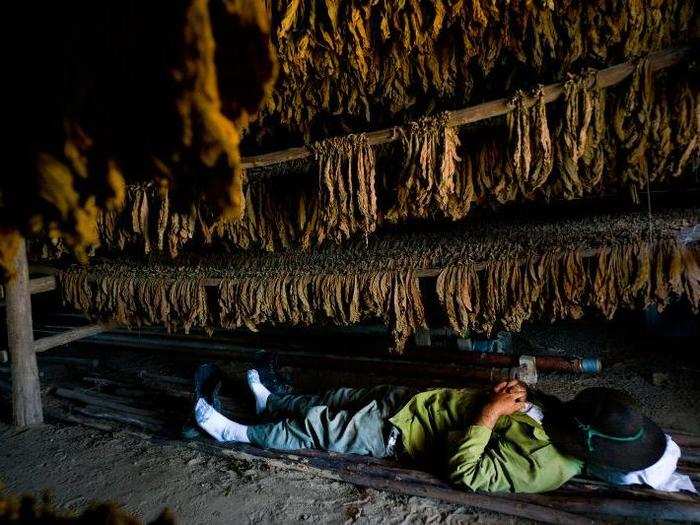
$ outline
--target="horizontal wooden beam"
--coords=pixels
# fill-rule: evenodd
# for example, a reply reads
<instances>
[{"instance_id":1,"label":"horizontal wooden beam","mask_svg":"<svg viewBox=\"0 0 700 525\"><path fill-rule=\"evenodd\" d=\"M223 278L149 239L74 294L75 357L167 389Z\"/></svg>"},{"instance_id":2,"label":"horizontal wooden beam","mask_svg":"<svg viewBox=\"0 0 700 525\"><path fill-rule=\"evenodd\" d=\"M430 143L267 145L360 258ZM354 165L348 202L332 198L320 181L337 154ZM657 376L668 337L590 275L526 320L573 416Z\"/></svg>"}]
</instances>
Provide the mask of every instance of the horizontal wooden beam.
<instances>
[{"instance_id":1,"label":"horizontal wooden beam","mask_svg":"<svg viewBox=\"0 0 700 525\"><path fill-rule=\"evenodd\" d=\"M30 280L30 294L36 294L56 290L56 280L55 276L51 275L50 276L46 276L34 278Z\"/></svg>"},{"instance_id":2,"label":"horizontal wooden beam","mask_svg":"<svg viewBox=\"0 0 700 525\"><path fill-rule=\"evenodd\" d=\"M413 270L414 274L419 278L434 278L440 275L444 268L418 268ZM695 233L700 232L700 225L686 228L679 231L676 235L676 239L681 242L687 244L687 237L691 236ZM605 245L600 247L587 249L580 252L581 256L585 258L593 257L602 253L608 252L611 249ZM214 278L202 278L203 285L207 287L218 287L225 278L218 277ZM497 261L474 262L468 265L476 271L482 271L487 268L490 264ZM511 259L513 262L521 264L529 260L530 256L526 256L518 258ZM89 282L97 282L97 277L94 275L88 275ZM562 251L561 255L568 253Z\"/></svg>"},{"instance_id":3,"label":"horizontal wooden beam","mask_svg":"<svg viewBox=\"0 0 700 525\"><path fill-rule=\"evenodd\" d=\"M54 275L49 275L30 279L29 284L29 291L31 295L51 291L56 289L56 280ZM5 287L0 284L0 297L5 297Z\"/></svg>"},{"instance_id":4,"label":"horizontal wooden beam","mask_svg":"<svg viewBox=\"0 0 700 525\"><path fill-rule=\"evenodd\" d=\"M80 327L55 335L38 339L34 341L34 351L38 353L47 351L53 348L67 344L81 339L99 334L107 330L105 325L99 323Z\"/></svg>"},{"instance_id":5,"label":"horizontal wooden beam","mask_svg":"<svg viewBox=\"0 0 700 525\"><path fill-rule=\"evenodd\" d=\"M458 110L447 111L448 119L448 125L452 127L460 126L503 115L510 111L510 99L503 98ZM254 156L248 156L241 159L243 168L247 169L264 167L280 163L308 158L313 154L307 146L301 146ZM691 48L685 47L656 52L649 55L650 67L653 72L664 69L679 63L691 54ZM636 63L631 61L597 71L596 79L597 85L602 88L609 87L621 82L633 72ZM398 140L400 136L396 127L365 133L369 144L374 145L385 144ZM562 95L564 84L560 82L544 86L544 98L546 104L556 100ZM525 101L526 106L534 104L535 98L531 97Z\"/></svg>"}]
</instances>

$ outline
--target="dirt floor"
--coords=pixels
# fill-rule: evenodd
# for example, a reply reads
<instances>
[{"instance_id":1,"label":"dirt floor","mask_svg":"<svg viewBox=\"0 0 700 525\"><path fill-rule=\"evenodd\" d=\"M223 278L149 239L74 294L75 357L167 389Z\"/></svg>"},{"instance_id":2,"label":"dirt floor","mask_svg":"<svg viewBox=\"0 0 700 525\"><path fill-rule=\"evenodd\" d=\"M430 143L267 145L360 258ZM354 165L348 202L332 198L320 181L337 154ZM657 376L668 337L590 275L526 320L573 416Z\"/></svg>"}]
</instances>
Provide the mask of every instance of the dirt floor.
<instances>
[{"instance_id":1,"label":"dirt floor","mask_svg":"<svg viewBox=\"0 0 700 525\"><path fill-rule=\"evenodd\" d=\"M36 493L39 489L49 489L60 507L79 510L92 500L108 499L121 503L126 510L145 520L154 519L165 506L172 509L180 523L277 523L292 522L339 523L356 520L367 523L471 523L478 519L480 523L503 523L499 516L487 517L472 510L442 505L430 500L397 496L392 494L358 488L348 484L321 479L296 471L270 467L263 463L211 457L180 443L155 443L126 433L109 435L90 429L57 425L18 433L4 425L0 429L0 438L4 444L1 465L4 479L11 491Z\"/></svg>"},{"instance_id":2,"label":"dirt floor","mask_svg":"<svg viewBox=\"0 0 700 525\"><path fill-rule=\"evenodd\" d=\"M58 507L79 511L93 500L113 500L143 520L151 520L166 506L174 511L179 523L285 523L292 522L339 523L515 523L515 518L423 499L364 489L254 460L247 461L207 454L195 449L191 443L174 439L150 439L128 431L106 432L58 423L39 428L18 431L7 425L7 409L0 427L0 479L11 492L39 494L50 490ZM700 366L696 349L689 351L687 339L654 339L628 323L595 322L532 326L515 338L516 351L569 355L600 356L605 360L605 373L595 378L553 373L541 377L538 388L568 398L587 385L607 385L628 390L638 398L646 413L656 419L662 426L700 434ZM117 351L93 352L102 362L187 376L197 363L183 363L162 354ZM299 382L330 387L344 383L381 382L383 378L306 371ZM242 377L245 364L228 366L230 377ZM63 355L91 355L90 348ZM45 381L54 372L42 366Z\"/></svg>"}]
</instances>

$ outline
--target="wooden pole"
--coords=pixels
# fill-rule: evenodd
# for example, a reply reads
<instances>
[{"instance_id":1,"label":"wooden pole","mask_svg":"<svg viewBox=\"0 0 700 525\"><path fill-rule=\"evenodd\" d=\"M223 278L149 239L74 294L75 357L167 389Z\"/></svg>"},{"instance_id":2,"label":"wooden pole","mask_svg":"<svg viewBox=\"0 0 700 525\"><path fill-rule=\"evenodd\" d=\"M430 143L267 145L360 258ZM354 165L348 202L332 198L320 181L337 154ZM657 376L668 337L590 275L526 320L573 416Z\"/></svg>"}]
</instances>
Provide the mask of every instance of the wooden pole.
<instances>
[{"instance_id":1,"label":"wooden pole","mask_svg":"<svg viewBox=\"0 0 700 525\"><path fill-rule=\"evenodd\" d=\"M59 334L48 337L40 338L33 343L34 351L38 353L46 351L81 339L99 334L103 332L108 328L102 324L98 323L76 328Z\"/></svg>"},{"instance_id":2,"label":"wooden pole","mask_svg":"<svg viewBox=\"0 0 700 525\"><path fill-rule=\"evenodd\" d=\"M50 275L33 279L31 279L29 284L30 294L36 294L54 290L56 289L56 279L54 275ZM4 298L6 294L4 287L0 284L0 299ZM2 304L4 307L4 301Z\"/></svg>"},{"instance_id":3,"label":"wooden pole","mask_svg":"<svg viewBox=\"0 0 700 525\"><path fill-rule=\"evenodd\" d=\"M43 417L38 369L36 355L33 348L33 335L30 288L25 240L22 238L14 261L15 275L5 286L6 296L6 307L8 342L8 347L11 360L13 421L16 426L29 426L43 423Z\"/></svg>"},{"instance_id":4,"label":"wooden pole","mask_svg":"<svg viewBox=\"0 0 700 525\"><path fill-rule=\"evenodd\" d=\"M30 291L31 295L56 290L56 280L55 276L51 275L35 278L30 280Z\"/></svg>"},{"instance_id":5,"label":"wooden pole","mask_svg":"<svg viewBox=\"0 0 700 525\"><path fill-rule=\"evenodd\" d=\"M506 114L511 110L509 99L504 98L461 109L448 112L448 126L453 127L460 126ZM302 159L312 156L311 150L305 146L301 146L254 156L243 157L241 161L244 169L263 167L285 162ZM653 72L675 65L691 55L691 48L683 48L662 50L649 55L650 67ZM597 86L604 88L620 83L634 71L634 62L627 62L597 71ZM398 140L400 135L395 128L389 128L366 133L367 139L370 145L386 144ZM544 87L544 93L545 103L549 103L559 98L563 92L563 83L554 83ZM535 97L530 97L525 102L526 107L535 103Z\"/></svg>"}]
</instances>

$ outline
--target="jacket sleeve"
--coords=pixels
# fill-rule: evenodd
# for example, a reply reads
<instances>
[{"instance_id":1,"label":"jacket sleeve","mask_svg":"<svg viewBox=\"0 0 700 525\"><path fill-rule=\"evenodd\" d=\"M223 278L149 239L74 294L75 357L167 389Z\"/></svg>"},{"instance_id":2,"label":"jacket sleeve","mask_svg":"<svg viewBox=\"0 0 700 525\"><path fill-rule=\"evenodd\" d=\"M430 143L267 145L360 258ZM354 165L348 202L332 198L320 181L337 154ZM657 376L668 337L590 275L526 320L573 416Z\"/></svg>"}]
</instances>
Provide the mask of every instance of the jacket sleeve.
<instances>
[{"instance_id":1,"label":"jacket sleeve","mask_svg":"<svg viewBox=\"0 0 700 525\"><path fill-rule=\"evenodd\" d=\"M506 442L497 442L493 446L487 447L492 434L491 430L482 426L472 425L464 432L449 434L459 434L455 436L448 435L448 441L453 444L448 453L448 470L450 480L453 484L473 490L496 492L522 492L533 493L544 492L556 489L573 476L580 472L581 463L572 459L566 460L559 454L551 444L546 444L530 454L524 452L522 448Z\"/></svg>"},{"instance_id":2,"label":"jacket sleeve","mask_svg":"<svg viewBox=\"0 0 700 525\"><path fill-rule=\"evenodd\" d=\"M448 439L450 446L448 465L449 480L455 485L462 486L474 491L479 490L497 492L512 491L512 486L501 464L491 455L484 452L493 432L485 426L473 425L468 427L466 434L462 432L450 432Z\"/></svg>"}]
</instances>

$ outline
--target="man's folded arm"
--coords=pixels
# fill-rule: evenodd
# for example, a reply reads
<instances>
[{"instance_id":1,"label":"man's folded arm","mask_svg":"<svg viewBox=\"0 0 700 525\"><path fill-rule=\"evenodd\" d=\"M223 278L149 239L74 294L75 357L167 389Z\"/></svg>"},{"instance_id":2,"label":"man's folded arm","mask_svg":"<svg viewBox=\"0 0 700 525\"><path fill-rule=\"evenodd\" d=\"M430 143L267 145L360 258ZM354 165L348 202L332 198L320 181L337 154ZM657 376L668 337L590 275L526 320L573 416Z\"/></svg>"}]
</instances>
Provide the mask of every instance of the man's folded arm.
<instances>
[{"instance_id":1,"label":"man's folded arm","mask_svg":"<svg viewBox=\"0 0 700 525\"><path fill-rule=\"evenodd\" d=\"M540 457L536 460L533 456L523 453L518 447L504 446L492 449L487 448L492 432L489 428L478 425L471 425L465 432L451 432L448 438L451 445L448 466L449 479L453 484L473 490L496 492L510 492L537 493L555 490L580 471L580 462L564 462L553 446L548 445L539 450Z\"/></svg>"},{"instance_id":2,"label":"man's folded arm","mask_svg":"<svg viewBox=\"0 0 700 525\"><path fill-rule=\"evenodd\" d=\"M448 461L448 472L450 482L458 486L462 486L474 491L479 490L497 492L513 491L512 485L505 473L502 465L484 451L491 437L492 430L484 426L476 425L470 425L465 432L450 432L448 439L451 452Z\"/></svg>"}]
</instances>

